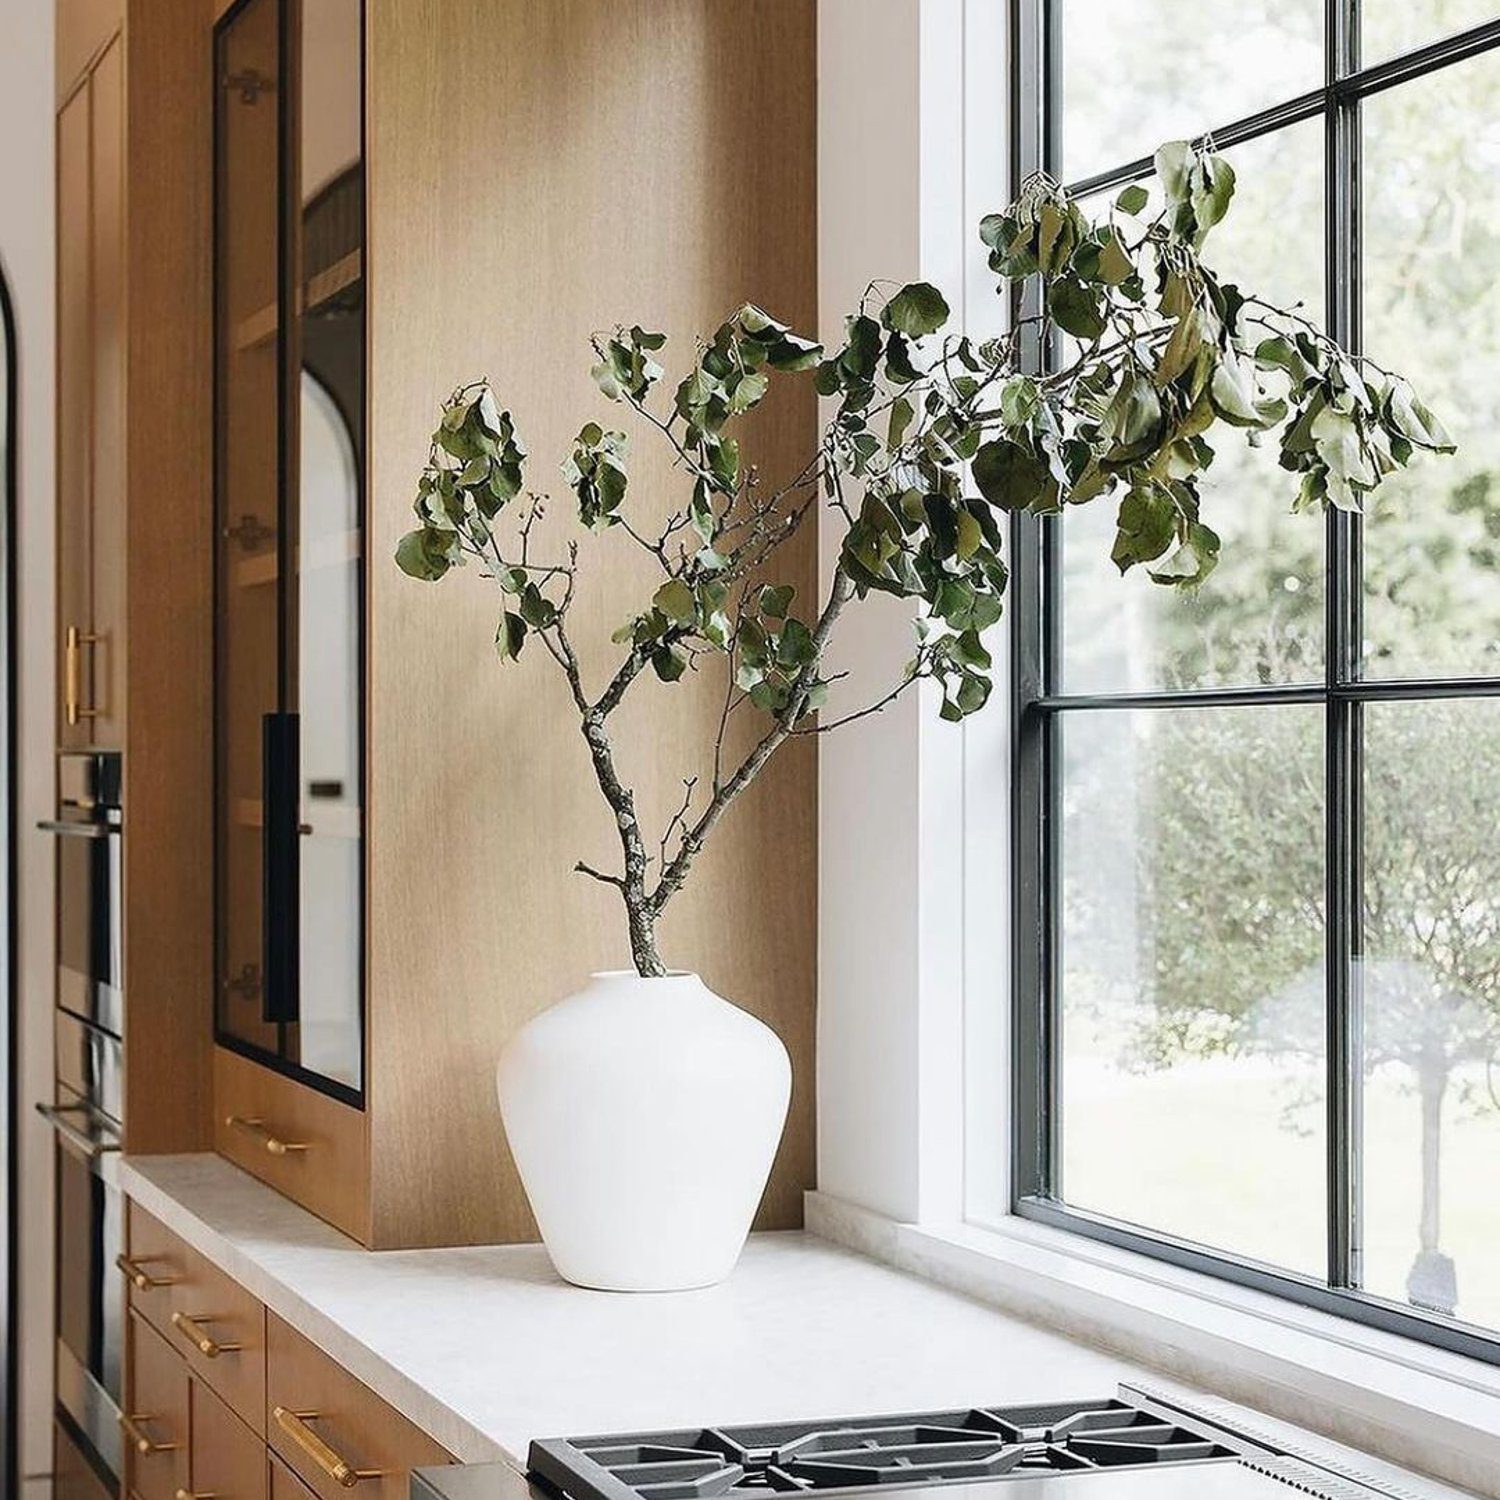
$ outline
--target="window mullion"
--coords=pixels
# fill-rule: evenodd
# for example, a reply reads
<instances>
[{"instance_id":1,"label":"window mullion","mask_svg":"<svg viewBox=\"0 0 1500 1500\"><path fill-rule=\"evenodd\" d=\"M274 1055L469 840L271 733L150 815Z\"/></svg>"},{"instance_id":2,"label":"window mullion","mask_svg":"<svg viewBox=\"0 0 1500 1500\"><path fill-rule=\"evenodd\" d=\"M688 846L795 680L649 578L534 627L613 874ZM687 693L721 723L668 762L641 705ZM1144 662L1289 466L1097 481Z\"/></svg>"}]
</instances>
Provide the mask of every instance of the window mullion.
<instances>
[{"instance_id":1,"label":"window mullion","mask_svg":"<svg viewBox=\"0 0 1500 1500\"><path fill-rule=\"evenodd\" d=\"M1356 1287L1360 1280L1360 1130L1362 1089L1359 942L1362 704L1331 692L1326 707L1326 858L1327 942L1326 969L1328 1280L1334 1288ZM1330 99L1326 122L1326 288L1328 332L1346 348L1357 352L1359 333L1359 99L1333 92L1333 85L1359 68L1359 0L1327 0L1327 62ZM1361 647L1360 531L1358 518L1334 509L1328 519L1326 669L1329 688L1345 686L1358 676Z\"/></svg>"}]
</instances>

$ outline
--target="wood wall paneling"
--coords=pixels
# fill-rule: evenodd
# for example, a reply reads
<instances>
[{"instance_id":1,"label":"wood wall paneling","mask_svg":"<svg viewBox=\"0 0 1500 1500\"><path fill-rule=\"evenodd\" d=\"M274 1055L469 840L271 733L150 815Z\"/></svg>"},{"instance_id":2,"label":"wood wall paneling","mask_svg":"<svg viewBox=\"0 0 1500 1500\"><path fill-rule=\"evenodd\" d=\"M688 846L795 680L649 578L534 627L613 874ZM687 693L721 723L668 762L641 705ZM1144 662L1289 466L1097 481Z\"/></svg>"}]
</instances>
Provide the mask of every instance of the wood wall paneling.
<instances>
[{"instance_id":1,"label":"wood wall paneling","mask_svg":"<svg viewBox=\"0 0 1500 1500\"><path fill-rule=\"evenodd\" d=\"M56 95L59 105L72 93L91 64L121 27L124 15L125 0L55 0L55 59Z\"/></svg>"},{"instance_id":2,"label":"wood wall paneling","mask_svg":"<svg viewBox=\"0 0 1500 1500\"><path fill-rule=\"evenodd\" d=\"M125 758L125 981L130 998L126 1044L126 1147L136 1153L210 1148L212 1087L211 586L211 317L212 17L204 0L131 0L126 32L127 489L125 590L129 627L125 688L129 703L129 735Z\"/></svg>"},{"instance_id":3,"label":"wood wall paneling","mask_svg":"<svg viewBox=\"0 0 1500 1500\"><path fill-rule=\"evenodd\" d=\"M530 481L568 505L555 468L584 418L621 422L588 379L590 330L636 321L668 331L669 381L694 357L692 340L748 297L807 332L815 328L815 5L812 0L638 0L606 6L570 0L370 0L367 25L370 156L371 454L369 918L369 1098L374 1243L525 1239L536 1233L503 1139L494 1093L494 1063L504 1039L531 1014L576 988L590 971L628 963L623 919L612 893L570 872L576 857L608 866L619 852L561 684L538 651L516 667L501 667L491 648L495 603L480 579L466 574L434 590L402 577L391 562L442 393L482 373L494 377L531 451ZM795 1226L814 1170L815 756L810 743L790 748L733 811L663 926L666 957L775 1025L792 1053L795 1081L791 1115L758 1225ZM717 722L719 683L709 680L646 686L616 721L623 763L652 826L669 817ZM588 580L573 623L591 682L600 682L618 655L608 635L651 597L652 571L615 535L584 541ZM746 449L770 479L795 472L815 444L816 403L806 378L784 386L746 429ZM636 434L628 504L644 524L683 501L683 481L648 434ZM816 585L816 531L809 525L787 555L784 575L806 599Z\"/></svg>"}]
</instances>

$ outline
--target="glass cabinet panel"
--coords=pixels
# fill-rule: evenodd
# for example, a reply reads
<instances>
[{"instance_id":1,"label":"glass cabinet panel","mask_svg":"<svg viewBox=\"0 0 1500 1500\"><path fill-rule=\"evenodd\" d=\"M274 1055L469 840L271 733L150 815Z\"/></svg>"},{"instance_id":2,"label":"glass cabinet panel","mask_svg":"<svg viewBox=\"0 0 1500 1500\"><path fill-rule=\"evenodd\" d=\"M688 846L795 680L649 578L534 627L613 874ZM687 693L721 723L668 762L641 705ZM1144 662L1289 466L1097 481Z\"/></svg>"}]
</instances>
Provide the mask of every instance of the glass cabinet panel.
<instances>
[{"instance_id":1,"label":"glass cabinet panel","mask_svg":"<svg viewBox=\"0 0 1500 1500\"><path fill-rule=\"evenodd\" d=\"M364 214L361 0L247 0L222 23L219 44L220 559L219 743L221 1038L354 1099L362 1088L363 845L362 840L362 547L365 422ZM266 297L267 353L252 407L238 343L225 331L238 318L238 261L254 252L264 264L256 292ZM235 589L236 566L246 550L233 531L239 444L253 445L271 533L256 532L255 584ZM285 75L258 93L259 119L247 125L249 86L240 86L254 53ZM270 220L269 249L241 240L242 195ZM237 796L253 811L242 835L232 813ZM271 666L245 690L251 662ZM257 130L254 153L234 146Z\"/></svg>"}]
</instances>

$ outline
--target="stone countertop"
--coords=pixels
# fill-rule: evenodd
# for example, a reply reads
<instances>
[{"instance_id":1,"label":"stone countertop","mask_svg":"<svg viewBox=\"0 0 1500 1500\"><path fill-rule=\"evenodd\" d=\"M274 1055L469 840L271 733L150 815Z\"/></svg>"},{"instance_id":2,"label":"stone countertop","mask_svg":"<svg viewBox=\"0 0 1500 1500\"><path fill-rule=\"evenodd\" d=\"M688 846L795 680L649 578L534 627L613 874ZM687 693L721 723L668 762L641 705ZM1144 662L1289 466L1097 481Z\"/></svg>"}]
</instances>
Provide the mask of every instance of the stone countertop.
<instances>
[{"instance_id":1,"label":"stone countertop","mask_svg":"<svg viewBox=\"0 0 1500 1500\"><path fill-rule=\"evenodd\" d=\"M752 1235L734 1276L716 1288L675 1294L617 1294L582 1290L560 1281L539 1244L370 1253L216 1155L125 1158L120 1179L127 1194L459 1458L523 1465L531 1438L1112 1395L1118 1382L1143 1376L1138 1368L805 1233Z\"/></svg>"}]
</instances>

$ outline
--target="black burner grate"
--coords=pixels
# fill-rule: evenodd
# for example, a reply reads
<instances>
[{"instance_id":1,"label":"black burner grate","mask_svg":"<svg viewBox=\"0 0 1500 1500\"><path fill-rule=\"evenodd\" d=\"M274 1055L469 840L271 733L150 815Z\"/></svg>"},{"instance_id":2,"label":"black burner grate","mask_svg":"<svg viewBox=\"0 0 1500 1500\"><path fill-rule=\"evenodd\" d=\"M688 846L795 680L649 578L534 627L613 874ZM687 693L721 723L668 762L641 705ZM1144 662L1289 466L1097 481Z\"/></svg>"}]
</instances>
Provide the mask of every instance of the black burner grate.
<instances>
[{"instance_id":1,"label":"black burner grate","mask_svg":"<svg viewBox=\"0 0 1500 1500\"><path fill-rule=\"evenodd\" d=\"M1216 1439L1117 1398L1086 1402L990 1407L878 1418L724 1427L630 1436L533 1442L529 1457L530 1474L569 1500L694 1500L759 1493L873 1488L1029 1476L1045 1473L1235 1458L1240 1455Z\"/></svg>"}]
</instances>

